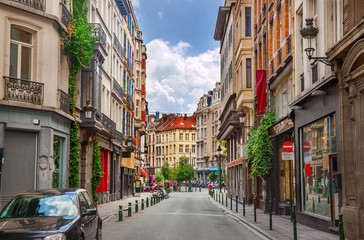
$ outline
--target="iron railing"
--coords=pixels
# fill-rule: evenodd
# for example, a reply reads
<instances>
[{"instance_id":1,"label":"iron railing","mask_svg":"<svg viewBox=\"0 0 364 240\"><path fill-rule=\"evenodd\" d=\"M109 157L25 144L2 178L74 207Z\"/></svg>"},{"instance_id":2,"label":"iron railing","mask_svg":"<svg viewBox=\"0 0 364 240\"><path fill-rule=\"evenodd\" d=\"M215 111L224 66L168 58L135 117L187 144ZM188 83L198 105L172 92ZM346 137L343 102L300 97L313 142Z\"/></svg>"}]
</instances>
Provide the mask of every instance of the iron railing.
<instances>
[{"instance_id":1,"label":"iron railing","mask_svg":"<svg viewBox=\"0 0 364 240\"><path fill-rule=\"evenodd\" d=\"M24 5L31 7L35 9L40 10L44 12L46 11L46 0L13 0L11 1L17 2Z\"/></svg>"},{"instance_id":2,"label":"iron railing","mask_svg":"<svg viewBox=\"0 0 364 240\"><path fill-rule=\"evenodd\" d=\"M60 4L62 5L62 13L61 20L63 24L67 27L68 26L71 19L71 15L67 8L64 4Z\"/></svg>"},{"instance_id":3,"label":"iron railing","mask_svg":"<svg viewBox=\"0 0 364 240\"><path fill-rule=\"evenodd\" d=\"M106 47L106 41L107 37L106 34L103 29L100 23L89 23L92 27L92 34L96 37L96 41L100 43L105 47Z\"/></svg>"},{"instance_id":4,"label":"iron railing","mask_svg":"<svg viewBox=\"0 0 364 240\"><path fill-rule=\"evenodd\" d=\"M123 99L125 95L125 93L121 86L120 85L116 80L117 79L113 78L113 83L114 81L113 88L113 89L120 98Z\"/></svg>"},{"instance_id":5,"label":"iron railing","mask_svg":"<svg viewBox=\"0 0 364 240\"><path fill-rule=\"evenodd\" d=\"M115 33L114 34L114 39L113 43L117 51L122 59L124 58L124 51L122 46Z\"/></svg>"},{"instance_id":6,"label":"iron railing","mask_svg":"<svg viewBox=\"0 0 364 240\"><path fill-rule=\"evenodd\" d=\"M127 103L130 105L131 109L134 109L134 105L133 98L130 94L127 94Z\"/></svg>"},{"instance_id":7,"label":"iron railing","mask_svg":"<svg viewBox=\"0 0 364 240\"><path fill-rule=\"evenodd\" d=\"M104 114L102 112L101 117L101 121L100 121L104 128L111 133L116 129L116 123L109 118Z\"/></svg>"},{"instance_id":8,"label":"iron railing","mask_svg":"<svg viewBox=\"0 0 364 240\"><path fill-rule=\"evenodd\" d=\"M42 105L44 101L44 83L36 82L28 80L20 79L12 77L9 77L5 76L5 99L8 100L13 100L22 102L26 102L35 104Z\"/></svg>"},{"instance_id":9,"label":"iron railing","mask_svg":"<svg viewBox=\"0 0 364 240\"><path fill-rule=\"evenodd\" d=\"M60 109L65 112L69 114L70 114L70 105L71 99L69 95L62 90L60 89L58 89L59 101L60 105Z\"/></svg>"},{"instance_id":10,"label":"iron railing","mask_svg":"<svg viewBox=\"0 0 364 240\"><path fill-rule=\"evenodd\" d=\"M124 139L124 135L120 132L117 130L115 129L111 131L112 135L114 135L116 139L120 140L121 141L125 140Z\"/></svg>"}]
</instances>

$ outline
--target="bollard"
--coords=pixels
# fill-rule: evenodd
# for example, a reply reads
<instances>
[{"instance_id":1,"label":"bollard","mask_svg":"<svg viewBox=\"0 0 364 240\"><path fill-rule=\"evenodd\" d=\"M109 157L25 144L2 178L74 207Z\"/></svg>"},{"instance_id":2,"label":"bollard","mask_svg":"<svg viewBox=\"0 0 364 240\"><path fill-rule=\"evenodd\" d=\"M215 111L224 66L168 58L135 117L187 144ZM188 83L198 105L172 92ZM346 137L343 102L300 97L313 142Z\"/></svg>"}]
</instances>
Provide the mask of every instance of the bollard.
<instances>
[{"instance_id":1,"label":"bollard","mask_svg":"<svg viewBox=\"0 0 364 240\"><path fill-rule=\"evenodd\" d=\"M293 226L294 240L297 240L297 233L296 218L295 205L292 205L292 211L293 209L292 213L293 215L292 214L293 218Z\"/></svg>"},{"instance_id":2,"label":"bollard","mask_svg":"<svg viewBox=\"0 0 364 240\"><path fill-rule=\"evenodd\" d=\"M141 208L141 210L144 210L144 199L142 199Z\"/></svg>"},{"instance_id":3,"label":"bollard","mask_svg":"<svg viewBox=\"0 0 364 240\"><path fill-rule=\"evenodd\" d=\"M119 221L123 221L123 214L122 209L122 205L119 205Z\"/></svg>"},{"instance_id":4,"label":"bollard","mask_svg":"<svg viewBox=\"0 0 364 240\"><path fill-rule=\"evenodd\" d=\"M318 197L318 203L320 203L320 197Z\"/></svg>"},{"instance_id":5,"label":"bollard","mask_svg":"<svg viewBox=\"0 0 364 240\"><path fill-rule=\"evenodd\" d=\"M201 187L199 187L199 192L201 192Z\"/></svg>"},{"instance_id":6,"label":"bollard","mask_svg":"<svg viewBox=\"0 0 364 240\"><path fill-rule=\"evenodd\" d=\"M232 211L232 195L231 193L231 197L230 201L231 199L230 203L231 201L230 207Z\"/></svg>"},{"instance_id":7,"label":"bollard","mask_svg":"<svg viewBox=\"0 0 364 240\"><path fill-rule=\"evenodd\" d=\"M135 200L135 211L137 214L138 210L138 200Z\"/></svg>"},{"instance_id":8,"label":"bollard","mask_svg":"<svg viewBox=\"0 0 364 240\"><path fill-rule=\"evenodd\" d=\"M243 199L243 216L245 216L245 196Z\"/></svg>"},{"instance_id":9,"label":"bollard","mask_svg":"<svg viewBox=\"0 0 364 240\"><path fill-rule=\"evenodd\" d=\"M238 212L238 196L236 194L236 212Z\"/></svg>"},{"instance_id":10,"label":"bollard","mask_svg":"<svg viewBox=\"0 0 364 240\"><path fill-rule=\"evenodd\" d=\"M129 204L128 209L128 217L131 217L132 213L131 207L131 203L129 201L128 206Z\"/></svg>"},{"instance_id":11,"label":"bollard","mask_svg":"<svg viewBox=\"0 0 364 240\"><path fill-rule=\"evenodd\" d=\"M313 196L313 213L315 213L315 200Z\"/></svg>"},{"instance_id":12,"label":"bollard","mask_svg":"<svg viewBox=\"0 0 364 240\"><path fill-rule=\"evenodd\" d=\"M344 232L343 221L343 214L340 213L339 216L339 230L340 240L345 240Z\"/></svg>"},{"instance_id":13,"label":"bollard","mask_svg":"<svg viewBox=\"0 0 364 240\"><path fill-rule=\"evenodd\" d=\"M146 208L150 207L149 206L149 201L147 196L146 201Z\"/></svg>"},{"instance_id":14,"label":"bollard","mask_svg":"<svg viewBox=\"0 0 364 240\"><path fill-rule=\"evenodd\" d=\"M221 192L220 194L219 192L219 204L220 202Z\"/></svg>"},{"instance_id":15,"label":"bollard","mask_svg":"<svg viewBox=\"0 0 364 240\"><path fill-rule=\"evenodd\" d=\"M272 229L272 201L269 201L269 227L271 231Z\"/></svg>"},{"instance_id":16,"label":"bollard","mask_svg":"<svg viewBox=\"0 0 364 240\"><path fill-rule=\"evenodd\" d=\"M224 197L222 192L222 205L224 205Z\"/></svg>"},{"instance_id":17,"label":"bollard","mask_svg":"<svg viewBox=\"0 0 364 240\"><path fill-rule=\"evenodd\" d=\"M254 197L254 222L256 222L256 197Z\"/></svg>"},{"instance_id":18,"label":"bollard","mask_svg":"<svg viewBox=\"0 0 364 240\"><path fill-rule=\"evenodd\" d=\"M225 193L226 203L226 209L228 206L228 200L227 193Z\"/></svg>"}]
</instances>

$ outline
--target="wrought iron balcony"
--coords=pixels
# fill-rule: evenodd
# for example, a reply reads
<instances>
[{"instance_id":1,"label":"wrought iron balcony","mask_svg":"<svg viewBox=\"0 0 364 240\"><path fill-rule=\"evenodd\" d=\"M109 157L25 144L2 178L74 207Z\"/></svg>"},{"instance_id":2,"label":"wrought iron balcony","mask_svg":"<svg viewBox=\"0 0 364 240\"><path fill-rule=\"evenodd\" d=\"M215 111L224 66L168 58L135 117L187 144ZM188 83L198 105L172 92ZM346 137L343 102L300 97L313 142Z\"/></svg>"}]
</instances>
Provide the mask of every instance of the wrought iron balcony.
<instances>
[{"instance_id":1,"label":"wrought iron balcony","mask_svg":"<svg viewBox=\"0 0 364 240\"><path fill-rule=\"evenodd\" d=\"M120 141L124 141L124 135L120 132L117 130L115 129L111 132L112 134L116 139Z\"/></svg>"},{"instance_id":2,"label":"wrought iron balcony","mask_svg":"<svg viewBox=\"0 0 364 240\"><path fill-rule=\"evenodd\" d=\"M124 51L122 46L115 33L114 34L114 39L113 43L118 53L123 60L124 57Z\"/></svg>"},{"instance_id":3,"label":"wrought iron balcony","mask_svg":"<svg viewBox=\"0 0 364 240\"><path fill-rule=\"evenodd\" d=\"M46 11L46 0L12 0L13 2L17 2L24 5L31 7L35 9L40 10L44 12Z\"/></svg>"},{"instance_id":4,"label":"wrought iron balcony","mask_svg":"<svg viewBox=\"0 0 364 240\"><path fill-rule=\"evenodd\" d=\"M106 41L107 37L106 34L103 29L100 23L89 23L92 27L92 34L97 38L96 41L97 42L101 43L103 47L106 47Z\"/></svg>"},{"instance_id":5,"label":"wrought iron balcony","mask_svg":"<svg viewBox=\"0 0 364 240\"><path fill-rule=\"evenodd\" d=\"M70 114L70 103L71 99L69 95L60 89L58 89L58 93L60 108L61 110L69 114Z\"/></svg>"},{"instance_id":6,"label":"wrought iron balcony","mask_svg":"<svg viewBox=\"0 0 364 240\"><path fill-rule=\"evenodd\" d=\"M23 102L31 103L35 104L42 105L44 100L44 83L36 82L35 82L28 80L21 79L10 77L4 76L5 82L5 99L8 100L13 100Z\"/></svg>"},{"instance_id":7,"label":"wrought iron balcony","mask_svg":"<svg viewBox=\"0 0 364 240\"><path fill-rule=\"evenodd\" d=\"M104 114L102 112L101 117L101 121L100 121L104 128L110 133L112 133L116 128L116 123L114 122Z\"/></svg>"},{"instance_id":8,"label":"wrought iron balcony","mask_svg":"<svg viewBox=\"0 0 364 240\"><path fill-rule=\"evenodd\" d=\"M62 22L66 27L68 26L71 19L71 15L67 8L64 4L60 4L62 5L62 14L61 18Z\"/></svg>"},{"instance_id":9,"label":"wrought iron balcony","mask_svg":"<svg viewBox=\"0 0 364 240\"><path fill-rule=\"evenodd\" d=\"M128 4L126 0L116 0L116 3L120 11L121 15L123 15L124 16L129 14L130 13L130 9Z\"/></svg>"},{"instance_id":10,"label":"wrought iron balcony","mask_svg":"<svg viewBox=\"0 0 364 240\"><path fill-rule=\"evenodd\" d=\"M134 105L133 98L130 94L125 95L127 96L127 100L126 98L127 102L128 106L129 105L131 109L134 109Z\"/></svg>"},{"instance_id":11,"label":"wrought iron balcony","mask_svg":"<svg viewBox=\"0 0 364 240\"><path fill-rule=\"evenodd\" d=\"M122 88L118 82L117 82L115 78L113 78L113 89L118 96L122 99L124 98L125 94L124 90Z\"/></svg>"}]
</instances>

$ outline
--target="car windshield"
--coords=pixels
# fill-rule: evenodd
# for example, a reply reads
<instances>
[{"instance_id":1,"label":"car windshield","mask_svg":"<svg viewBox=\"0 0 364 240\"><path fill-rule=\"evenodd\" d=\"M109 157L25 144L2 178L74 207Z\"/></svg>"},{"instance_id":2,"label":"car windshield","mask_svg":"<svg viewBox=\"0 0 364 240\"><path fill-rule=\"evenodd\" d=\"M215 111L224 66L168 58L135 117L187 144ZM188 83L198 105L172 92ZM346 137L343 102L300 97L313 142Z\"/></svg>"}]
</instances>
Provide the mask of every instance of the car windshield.
<instances>
[{"instance_id":1,"label":"car windshield","mask_svg":"<svg viewBox=\"0 0 364 240\"><path fill-rule=\"evenodd\" d=\"M0 218L15 218L47 216L74 216L74 217L78 215L78 210L76 202L76 198L75 193L65 193L65 195L44 195L22 196L14 198L11 202L1 214Z\"/></svg>"}]
</instances>

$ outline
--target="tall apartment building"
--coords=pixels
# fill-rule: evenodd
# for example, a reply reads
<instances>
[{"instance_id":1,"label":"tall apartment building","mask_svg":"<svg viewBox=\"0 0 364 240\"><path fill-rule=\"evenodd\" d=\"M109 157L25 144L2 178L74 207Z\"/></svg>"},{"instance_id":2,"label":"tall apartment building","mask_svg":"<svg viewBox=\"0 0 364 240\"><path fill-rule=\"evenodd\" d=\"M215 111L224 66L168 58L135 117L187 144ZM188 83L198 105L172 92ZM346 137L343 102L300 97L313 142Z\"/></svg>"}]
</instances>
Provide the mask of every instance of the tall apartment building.
<instances>
[{"instance_id":1,"label":"tall apartment building","mask_svg":"<svg viewBox=\"0 0 364 240\"><path fill-rule=\"evenodd\" d=\"M4 204L17 193L26 189L30 190L57 187L68 187L68 165L70 124L74 120L69 111L68 80L68 70L66 58L61 48L59 29L67 29L67 22L62 16L70 6L60 5L59 1L38 0L35 4L29 1L9 1L0 2L0 66L0 148L3 155L1 165L1 198L0 205Z\"/></svg>"},{"instance_id":2,"label":"tall apartment building","mask_svg":"<svg viewBox=\"0 0 364 240\"><path fill-rule=\"evenodd\" d=\"M212 172L219 171L218 152L217 150L218 142L214 141L217 136L220 126L219 120L220 110L220 89L221 83L217 82L214 89L201 97L199 102L197 105L197 109L195 113L196 121L196 144L197 152L196 165L197 179L200 181L206 182L211 171ZM226 167L222 167L222 171L225 172L225 168ZM227 164L222 164L224 166Z\"/></svg>"},{"instance_id":3,"label":"tall apartment building","mask_svg":"<svg viewBox=\"0 0 364 240\"><path fill-rule=\"evenodd\" d=\"M309 60L308 56L317 57L325 57L325 53L342 37L342 8L339 1L295 0L294 5L295 22L294 27L294 90L295 94L289 106L293 109L294 123L295 155L294 167L295 179L295 198L297 214L297 221L304 223L312 227L327 231L338 226L339 215L342 199L340 183L333 177L339 175L342 162L340 158L340 145L337 138L340 124L339 111L339 92L337 76L331 67L324 61ZM311 42L303 38L311 27L317 27L319 30L316 37L312 38Z\"/></svg>"},{"instance_id":4,"label":"tall apartment building","mask_svg":"<svg viewBox=\"0 0 364 240\"><path fill-rule=\"evenodd\" d=\"M251 1L238 1L226 0L224 5L219 8L214 36L215 40L220 41L221 83L221 102L220 127L218 137L219 141L227 140L227 153L226 160L228 164L228 188L229 194L237 195L241 201L243 197L247 197L250 202L252 202L252 183L248 176L249 167L245 161L241 151L246 143L248 131L253 122L253 94L252 69L252 34L251 30L252 26L251 5ZM245 120L240 123L240 119Z\"/></svg>"},{"instance_id":5,"label":"tall apartment building","mask_svg":"<svg viewBox=\"0 0 364 240\"><path fill-rule=\"evenodd\" d=\"M254 61L255 75L257 83L257 99L261 98L261 86L267 86L268 104L269 110L275 113L276 121L271 130L273 149L273 155L272 168L268 179L263 185L259 200L261 206L265 205L267 210L269 201L272 200L273 213L284 215L290 214L289 161L282 161L283 143L287 141L294 142L294 135L293 122L290 116L290 112L289 103L292 102L294 96L293 55L293 15L294 17L293 1L289 0L283 1L265 1L255 0L253 4L254 8ZM294 171L292 166L291 175L293 176ZM294 199L294 191L292 191L292 199ZM293 180L291 188L294 189ZM258 106L263 106L259 102ZM266 199L261 198L265 195Z\"/></svg>"},{"instance_id":6,"label":"tall apartment building","mask_svg":"<svg viewBox=\"0 0 364 240\"><path fill-rule=\"evenodd\" d=\"M340 205L343 216L345 237L348 239L364 239L364 198L364 181L363 146L364 140L363 127L364 91L364 83L363 79L364 73L364 63L363 59L364 49L364 22L363 18L364 14L364 2L359 0L348 0L346 1L332 1L332 9L334 18L338 18L338 21L333 22L332 42L332 46L326 52L329 61L335 64L334 70L338 78L338 111L337 118L339 121L338 133L340 145L337 146L341 149L338 155L340 161L340 165L336 166L340 172L336 177L342 179L341 185L337 184L337 191L342 193L342 202L335 200L336 204Z\"/></svg>"}]
</instances>

